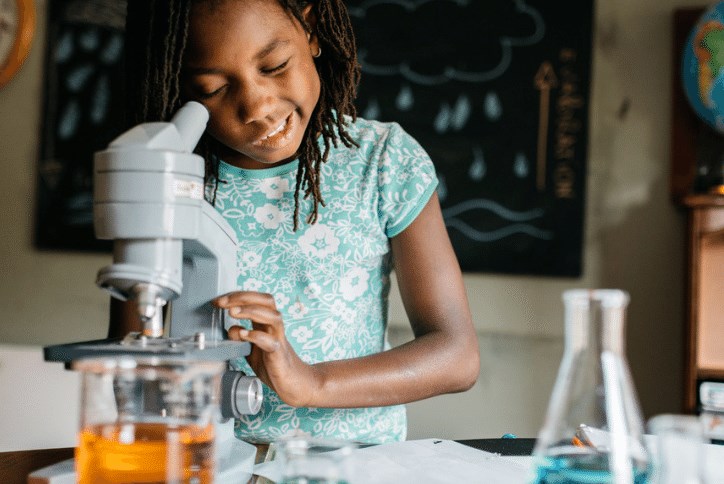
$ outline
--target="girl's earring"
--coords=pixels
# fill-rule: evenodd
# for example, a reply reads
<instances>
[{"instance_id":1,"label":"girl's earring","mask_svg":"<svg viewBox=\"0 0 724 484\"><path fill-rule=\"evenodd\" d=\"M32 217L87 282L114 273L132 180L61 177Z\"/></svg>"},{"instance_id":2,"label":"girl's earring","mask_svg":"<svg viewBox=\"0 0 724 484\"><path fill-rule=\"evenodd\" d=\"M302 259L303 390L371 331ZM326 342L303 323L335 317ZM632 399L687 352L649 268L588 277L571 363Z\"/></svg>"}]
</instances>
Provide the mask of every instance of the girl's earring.
<instances>
[{"instance_id":1,"label":"girl's earring","mask_svg":"<svg viewBox=\"0 0 724 484\"><path fill-rule=\"evenodd\" d=\"M313 58L319 58L321 56L322 50L321 45L320 45L316 54L312 54Z\"/></svg>"}]
</instances>

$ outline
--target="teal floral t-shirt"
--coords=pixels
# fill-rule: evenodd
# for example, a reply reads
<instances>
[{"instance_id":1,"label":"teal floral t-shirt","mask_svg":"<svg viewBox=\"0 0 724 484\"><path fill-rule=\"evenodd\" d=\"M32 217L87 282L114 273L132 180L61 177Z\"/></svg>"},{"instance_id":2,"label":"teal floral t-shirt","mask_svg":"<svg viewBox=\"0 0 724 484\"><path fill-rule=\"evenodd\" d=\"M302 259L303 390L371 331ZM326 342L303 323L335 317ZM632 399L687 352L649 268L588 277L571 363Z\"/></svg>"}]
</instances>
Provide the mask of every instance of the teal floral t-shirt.
<instances>
[{"instance_id":1,"label":"teal floral t-shirt","mask_svg":"<svg viewBox=\"0 0 724 484\"><path fill-rule=\"evenodd\" d=\"M294 192L298 161L262 170L246 170L221 162L215 206L236 231L240 242L238 253L238 288L272 294L284 320L286 337L301 359L310 363L359 357L380 352L388 348L385 338L392 263L389 239L399 234L415 219L429 200L437 185L434 166L424 149L396 123L386 123L358 119L347 128L360 147L332 146L327 162L322 165L321 188L326 207L320 207L317 223L311 225L304 222L312 207L311 201L300 198L299 229L293 232ZM406 415L404 406L347 409L327 408L295 408L284 403L265 385L264 403L259 414L244 417L235 423L236 437L252 442L270 442L291 431L300 430L316 436L372 443L404 440L406 435ZM245 359L238 359L235 366L249 374L254 374Z\"/></svg>"}]
</instances>

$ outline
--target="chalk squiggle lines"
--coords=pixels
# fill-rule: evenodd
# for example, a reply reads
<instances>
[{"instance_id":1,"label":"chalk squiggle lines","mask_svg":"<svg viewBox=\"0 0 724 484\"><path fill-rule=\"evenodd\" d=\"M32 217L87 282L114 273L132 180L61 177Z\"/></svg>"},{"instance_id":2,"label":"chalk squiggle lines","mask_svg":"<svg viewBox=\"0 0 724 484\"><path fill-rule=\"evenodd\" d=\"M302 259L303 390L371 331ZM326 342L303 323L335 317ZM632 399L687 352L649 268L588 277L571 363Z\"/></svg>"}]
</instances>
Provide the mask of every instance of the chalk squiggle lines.
<instances>
[{"instance_id":1,"label":"chalk squiggle lines","mask_svg":"<svg viewBox=\"0 0 724 484\"><path fill-rule=\"evenodd\" d=\"M488 210L495 213L502 218L512 221L528 221L543 216L544 210L540 208L522 212L509 209L492 200L484 199L471 199L447 208L442 211L444 217L454 217L469 210L479 209Z\"/></svg>"},{"instance_id":2,"label":"chalk squiggle lines","mask_svg":"<svg viewBox=\"0 0 724 484\"><path fill-rule=\"evenodd\" d=\"M443 74L437 75L428 75L415 72L408 64L404 62L397 66L374 65L365 60L367 53L364 49L359 49L358 56L362 71L373 75L384 76L392 76L399 75L411 82L423 85L440 85L452 80L470 83L477 83L486 82L500 77L510 66L512 59L512 47L529 45L537 43L543 36L545 32L545 25L542 17L539 12L526 4L524 0L515 0L516 9L521 13L529 15L535 23L535 29L531 36L520 38L506 36L499 39L502 49L502 55L499 64L490 70L482 72L470 72L457 69L449 66L445 68ZM422 4L438 0L426 0L419 2L412 2L404 0L371 0L356 8L350 8L349 13L354 16L364 17L368 8L377 4L386 3L398 4L412 11ZM469 2L463 0L458 0L454 2L463 6Z\"/></svg>"},{"instance_id":3,"label":"chalk squiggle lines","mask_svg":"<svg viewBox=\"0 0 724 484\"><path fill-rule=\"evenodd\" d=\"M519 223L533 220L544 215L544 210L540 208L526 211L517 211L511 210L493 201L485 199L474 199L459 203L442 211L446 226L457 230L470 239L480 242L490 242L501 239L514 234L520 233L544 240L549 240L553 238L552 232L540 229L529 224ZM517 222L502 228L491 231L481 231L458 219L454 218L462 213L477 209L489 210L504 219Z\"/></svg>"},{"instance_id":4,"label":"chalk squiggle lines","mask_svg":"<svg viewBox=\"0 0 724 484\"><path fill-rule=\"evenodd\" d=\"M480 242L490 242L498 240L514 234L521 233L537 238L545 240L550 240L554 237L551 232L542 230L527 224L513 224L493 231L485 232L480 231L471 227L467 224L457 219L450 219L445 221L446 226L456 229L463 233L467 238Z\"/></svg>"}]
</instances>

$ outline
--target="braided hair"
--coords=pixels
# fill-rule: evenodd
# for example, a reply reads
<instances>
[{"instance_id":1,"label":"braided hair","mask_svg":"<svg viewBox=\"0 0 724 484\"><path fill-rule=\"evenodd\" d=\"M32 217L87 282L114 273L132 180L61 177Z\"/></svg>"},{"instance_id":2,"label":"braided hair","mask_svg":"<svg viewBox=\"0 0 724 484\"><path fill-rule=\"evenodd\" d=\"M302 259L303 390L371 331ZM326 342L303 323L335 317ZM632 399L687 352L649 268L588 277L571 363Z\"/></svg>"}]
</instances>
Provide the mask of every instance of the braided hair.
<instances>
[{"instance_id":1,"label":"braided hair","mask_svg":"<svg viewBox=\"0 0 724 484\"><path fill-rule=\"evenodd\" d=\"M300 191L305 199L312 197L313 207L305 222L312 224L317 221L319 206L325 206L320 187L320 167L327 159L331 146L337 147L340 140L346 147L358 146L346 129L346 116L356 119L354 100L360 76L352 25L343 0L277 0L281 6L309 32L316 35L324 54L314 60L320 79L320 97L312 115L298 152L299 166L296 177L294 219L294 231L298 229L299 203ZM128 0L126 24L125 51L127 121L130 126L149 121L168 121L182 104L181 87L181 71L189 27L189 15L193 3L219 0ZM219 159L214 154L215 141L205 134L196 150L206 161L205 180L215 186L209 201L214 204L219 181ZM317 21L313 32L304 17L303 10L311 2ZM319 135L323 139L323 150L317 140Z\"/></svg>"}]
</instances>

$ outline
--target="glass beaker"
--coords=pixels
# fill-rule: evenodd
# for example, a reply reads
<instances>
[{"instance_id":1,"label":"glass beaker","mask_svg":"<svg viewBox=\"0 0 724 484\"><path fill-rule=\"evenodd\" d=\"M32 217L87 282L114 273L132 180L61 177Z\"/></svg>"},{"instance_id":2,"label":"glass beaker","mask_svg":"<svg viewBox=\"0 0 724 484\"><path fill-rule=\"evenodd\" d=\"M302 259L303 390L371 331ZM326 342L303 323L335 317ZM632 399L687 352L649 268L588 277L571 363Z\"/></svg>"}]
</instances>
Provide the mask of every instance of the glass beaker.
<instances>
[{"instance_id":1,"label":"glass beaker","mask_svg":"<svg viewBox=\"0 0 724 484\"><path fill-rule=\"evenodd\" d=\"M643 420L624 351L625 314L629 299L627 292L614 289L577 289L564 291L565 321L564 352L545 418L533 452L533 483L540 484L558 483L621 484L637 484L647 482L650 464L650 458L643 439Z\"/></svg>"},{"instance_id":2,"label":"glass beaker","mask_svg":"<svg viewBox=\"0 0 724 484\"><path fill-rule=\"evenodd\" d=\"M685 415L661 414L650 419L648 425L651 434L655 436L654 445L656 450L653 455L654 467L652 483L657 484L706 484L705 472L704 431L702 422L697 416Z\"/></svg>"},{"instance_id":3,"label":"glass beaker","mask_svg":"<svg viewBox=\"0 0 724 484\"><path fill-rule=\"evenodd\" d=\"M274 441L275 459L279 461L281 472L280 484L347 484L351 481L352 471L349 456L356 445L350 442L339 440L333 440L313 438L307 435L289 435Z\"/></svg>"},{"instance_id":4,"label":"glass beaker","mask_svg":"<svg viewBox=\"0 0 724 484\"><path fill-rule=\"evenodd\" d=\"M218 361L160 361L156 359L137 359L123 357L76 360L71 366L82 373L80 431L76 457L77 483L82 484L171 483L207 484L214 481L214 425L218 411L218 386L226 363Z\"/></svg>"}]
</instances>

